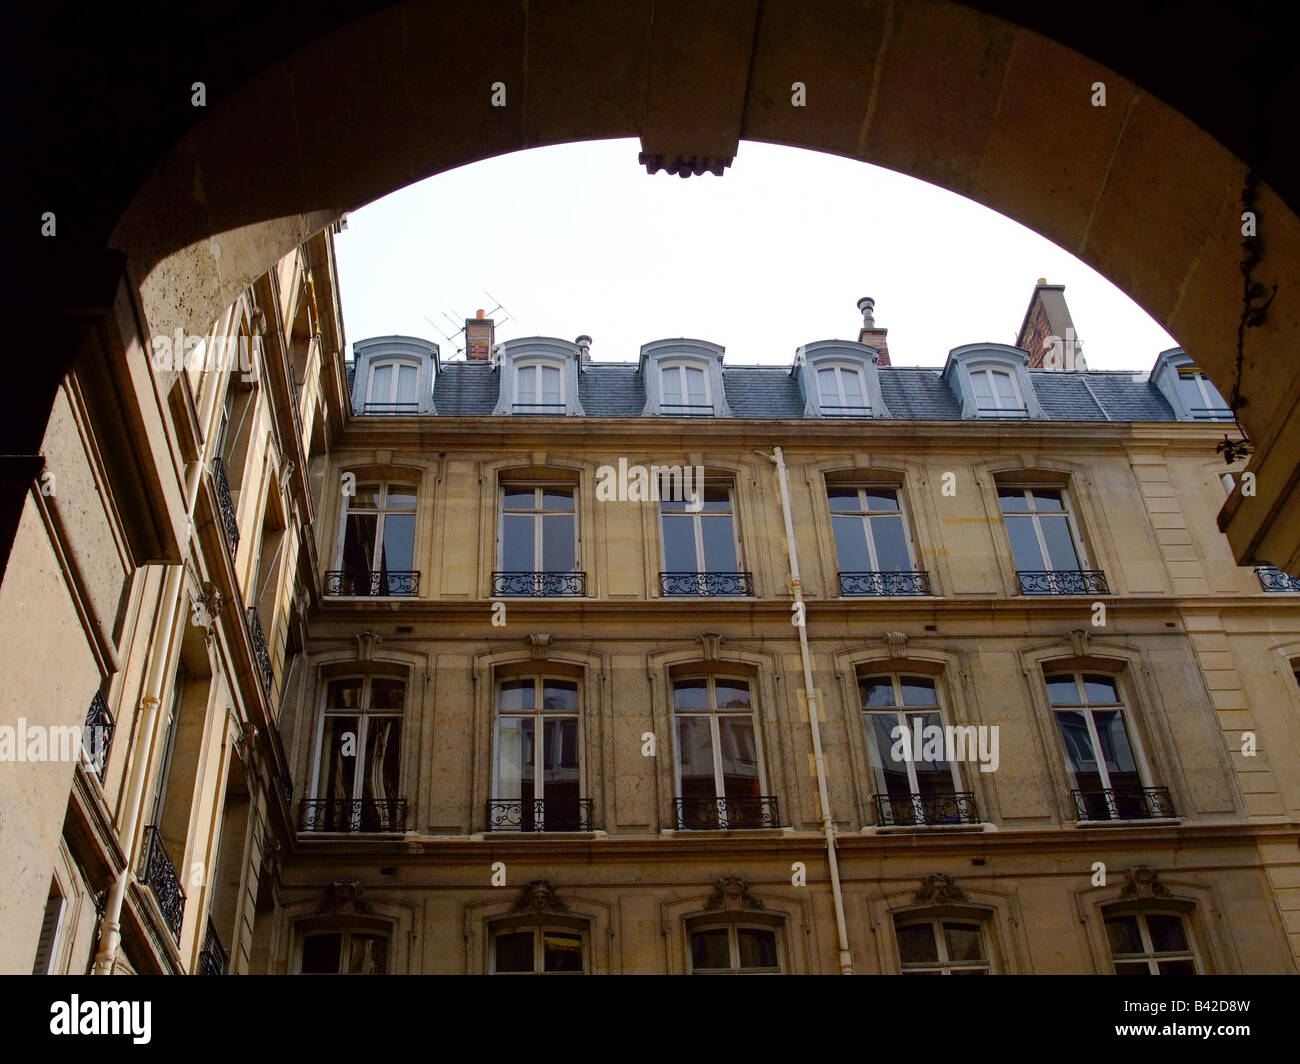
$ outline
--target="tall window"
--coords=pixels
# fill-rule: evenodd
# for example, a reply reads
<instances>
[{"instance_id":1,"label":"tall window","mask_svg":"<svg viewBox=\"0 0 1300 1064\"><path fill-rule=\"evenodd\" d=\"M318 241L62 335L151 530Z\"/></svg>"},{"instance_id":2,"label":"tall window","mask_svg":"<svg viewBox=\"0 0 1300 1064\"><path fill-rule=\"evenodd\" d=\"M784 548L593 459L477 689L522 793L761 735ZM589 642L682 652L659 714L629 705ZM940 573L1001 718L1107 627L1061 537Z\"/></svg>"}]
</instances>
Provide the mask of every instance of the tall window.
<instances>
[{"instance_id":1,"label":"tall window","mask_svg":"<svg viewBox=\"0 0 1300 1064\"><path fill-rule=\"evenodd\" d=\"M770 928L749 926L728 923L716 926L702 926L693 923L689 930L691 968L692 974L780 974L782 970L776 931Z\"/></svg>"},{"instance_id":2,"label":"tall window","mask_svg":"<svg viewBox=\"0 0 1300 1064\"><path fill-rule=\"evenodd\" d=\"M1191 416L1198 420L1232 420L1234 416L1231 409L1224 400L1215 386L1196 365L1184 365L1177 368L1177 387L1179 395Z\"/></svg>"},{"instance_id":3,"label":"tall window","mask_svg":"<svg viewBox=\"0 0 1300 1064\"><path fill-rule=\"evenodd\" d=\"M576 572L578 540L574 488L562 486L502 486L498 551L500 570L493 574L493 595L585 595L585 574Z\"/></svg>"},{"instance_id":4,"label":"tall window","mask_svg":"<svg viewBox=\"0 0 1300 1064\"><path fill-rule=\"evenodd\" d=\"M415 413L418 408L417 383L419 368L415 364L397 361L389 361L371 364L369 387L365 407L366 413Z\"/></svg>"},{"instance_id":5,"label":"tall window","mask_svg":"<svg viewBox=\"0 0 1300 1064\"><path fill-rule=\"evenodd\" d=\"M338 557L338 571L329 574L327 594L392 596L418 594L419 573L413 570L415 531L416 489L413 485L398 483L360 483L355 486L355 494L346 498L347 506Z\"/></svg>"},{"instance_id":6,"label":"tall window","mask_svg":"<svg viewBox=\"0 0 1300 1064\"><path fill-rule=\"evenodd\" d=\"M1076 808L1081 820L1136 819L1173 815L1165 789L1147 787L1138 751L1130 733L1126 710L1114 675L1074 671L1047 674L1046 682L1072 779Z\"/></svg>"},{"instance_id":7,"label":"tall window","mask_svg":"<svg viewBox=\"0 0 1300 1064\"><path fill-rule=\"evenodd\" d=\"M944 720L934 680L922 676L880 674L861 677L859 687L874 783L877 816L880 826L967 823L979 822L972 795L962 793L957 765L946 760L947 748L942 740Z\"/></svg>"},{"instance_id":8,"label":"tall window","mask_svg":"<svg viewBox=\"0 0 1300 1064\"><path fill-rule=\"evenodd\" d=\"M572 680L539 676L505 679L498 684L493 797L489 804L488 826L490 830L551 831L589 830L589 805L582 797L578 683Z\"/></svg>"},{"instance_id":9,"label":"tall window","mask_svg":"<svg viewBox=\"0 0 1300 1064\"><path fill-rule=\"evenodd\" d=\"M322 720L314 792L318 799L305 805L303 829L334 832L391 832L404 830L405 802L400 796L402 714L404 709L405 683L399 679L377 676L340 678L328 683Z\"/></svg>"},{"instance_id":10,"label":"tall window","mask_svg":"<svg viewBox=\"0 0 1300 1064\"><path fill-rule=\"evenodd\" d=\"M889 486L853 487L833 486L827 489L840 573L841 593L845 595L889 595L930 593L928 575L916 572L909 534L898 487Z\"/></svg>"},{"instance_id":11,"label":"tall window","mask_svg":"<svg viewBox=\"0 0 1300 1064\"><path fill-rule=\"evenodd\" d=\"M517 370L517 399L514 405L515 412L525 414L563 414L566 408L563 396L563 372L560 366L544 363L532 363L519 366Z\"/></svg>"},{"instance_id":12,"label":"tall window","mask_svg":"<svg viewBox=\"0 0 1300 1064\"><path fill-rule=\"evenodd\" d=\"M947 917L897 922L895 927L899 950L901 972L905 975L987 975L991 971L981 923L974 921Z\"/></svg>"},{"instance_id":13,"label":"tall window","mask_svg":"<svg viewBox=\"0 0 1300 1064\"><path fill-rule=\"evenodd\" d=\"M387 975L388 963L388 938L384 935L376 932L347 929L342 931L325 931L309 934L303 939L301 974Z\"/></svg>"},{"instance_id":14,"label":"tall window","mask_svg":"<svg viewBox=\"0 0 1300 1064\"><path fill-rule=\"evenodd\" d=\"M676 750L678 824L682 828L779 827L775 798L764 796L764 771L749 682L743 679L711 676L677 680L672 687Z\"/></svg>"},{"instance_id":15,"label":"tall window","mask_svg":"<svg viewBox=\"0 0 1300 1064\"><path fill-rule=\"evenodd\" d=\"M661 592L665 595L752 595L750 573L740 571L741 552L733 508L731 485L713 484L698 490L697 503L661 499L661 526L665 572L661 576Z\"/></svg>"},{"instance_id":16,"label":"tall window","mask_svg":"<svg viewBox=\"0 0 1300 1064\"><path fill-rule=\"evenodd\" d=\"M818 368L817 374L820 408L821 415L828 417L869 417L871 410L861 372L856 368L840 366Z\"/></svg>"},{"instance_id":17,"label":"tall window","mask_svg":"<svg viewBox=\"0 0 1300 1064\"><path fill-rule=\"evenodd\" d=\"M1066 490L1059 487L1038 487L1000 486L998 490L1000 505L1011 546L1022 594L1062 594L1109 593L1103 573L1086 571L1087 562Z\"/></svg>"},{"instance_id":18,"label":"tall window","mask_svg":"<svg viewBox=\"0 0 1300 1064\"><path fill-rule=\"evenodd\" d=\"M701 367L682 364L662 366L661 371L662 393L661 410L667 415L711 415L714 409L709 396L709 389L706 371Z\"/></svg>"},{"instance_id":19,"label":"tall window","mask_svg":"<svg viewBox=\"0 0 1300 1064\"><path fill-rule=\"evenodd\" d=\"M1185 920L1180 914L1168 912L1140 912L1128 914L1107 916L1104 924L1116 975L1199 975L1195 956L1191 948Z\"/></svg>"},{"instance_id":20,"label":"tall window","mask_svg":"<svg viewBox=\"0 0 1300 1064\"><path fill-rule=\"evenodd\" d=\"M492 971L496 974L582 974L586 969L583 934L570 927L543 926L516 928L494 932L492 939Z\"/></svg>"},{"instance_id":21,"label":"tall window","mask_svg":"<svg viewBox=\"0 0 1300 1064\"><path fill-rule=\"evenodd\" d=\"M988 367L970 369L970 378L976 402L977 414L982 417L1026 417L1027 410L1013 373L1008 370Z\"/></svg>"}]
</instances>

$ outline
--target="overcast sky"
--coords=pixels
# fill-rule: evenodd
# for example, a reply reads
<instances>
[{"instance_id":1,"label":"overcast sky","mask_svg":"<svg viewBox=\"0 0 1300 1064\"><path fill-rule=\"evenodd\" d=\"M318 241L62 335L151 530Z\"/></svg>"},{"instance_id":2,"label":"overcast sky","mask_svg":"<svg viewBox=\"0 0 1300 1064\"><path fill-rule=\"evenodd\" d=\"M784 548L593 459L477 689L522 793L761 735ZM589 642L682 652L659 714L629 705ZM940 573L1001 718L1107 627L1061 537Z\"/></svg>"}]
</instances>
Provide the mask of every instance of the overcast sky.
<instances>
[{"instance_id":1,"label":"overcast sky","mask_svg":"<svg viewBox=\"0 0 1300 1064\"><path fill-rule=\"evenodd\" d=\"M355 211L337 240L342 305L348 342L386 334L414 335L437 342L445 360L464 346L456 332L479 307L496 313L498 341L523 336L593 337L593 359L635 362L643 343L683 335L724 345L727 365L789 363L800 344L831 338L857 339L859 296L874 296L876 324L886 327L893 365L942 365L950 348L977 341L1013 343L1037 278L1063 285L1088 368L1149 370L1159 352L1177 344L1120 290L1072 255L1022 226L955 194L877 167L814 152L744 142L724 178L648 175L637 163L637 140L562 145L510 154L427 179Z\"/></svg>"}]
</instances>

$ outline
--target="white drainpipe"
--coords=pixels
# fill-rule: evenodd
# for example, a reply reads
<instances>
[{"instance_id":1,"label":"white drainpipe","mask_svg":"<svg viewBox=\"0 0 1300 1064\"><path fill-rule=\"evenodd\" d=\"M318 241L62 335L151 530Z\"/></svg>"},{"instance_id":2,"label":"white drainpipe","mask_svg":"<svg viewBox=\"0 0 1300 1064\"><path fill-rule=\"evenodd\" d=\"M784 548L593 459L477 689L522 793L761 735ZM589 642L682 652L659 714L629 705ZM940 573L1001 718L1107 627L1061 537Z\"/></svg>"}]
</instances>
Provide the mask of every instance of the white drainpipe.
<instances>
[{"instance_id":1,"label":"white drainpipe","mask_svg":"<svg viewBox=\"0 0 1300 1064\"><path fill-rule=\"evenodd\" d=\"M836 920L841 974L853 975L852 956L848 941L843 899L836 852L835 831L830 810L824 758L821 742L816 694L814 688L805 622L796 626L798 630L804 682L818 785L820 803ZM776 466L778 477L789 561L792 592L802 620L806 620L788 490L786 470L781 447L776 446L772 454L761 452Z\"/></svg>"}]
</instances>

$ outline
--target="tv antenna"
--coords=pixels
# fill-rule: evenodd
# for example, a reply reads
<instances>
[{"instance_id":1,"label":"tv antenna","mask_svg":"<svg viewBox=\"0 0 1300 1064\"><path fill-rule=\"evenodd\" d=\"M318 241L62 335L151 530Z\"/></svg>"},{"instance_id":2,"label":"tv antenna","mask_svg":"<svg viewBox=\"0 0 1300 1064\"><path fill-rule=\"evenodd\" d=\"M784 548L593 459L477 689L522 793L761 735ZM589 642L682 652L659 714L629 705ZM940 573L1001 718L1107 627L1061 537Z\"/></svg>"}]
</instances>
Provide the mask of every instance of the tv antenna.
<instances>
[{"instance_id":1,"label":"tv antenna","mask_svg":"<svg viewBox=\"0 0 1300 1064\"><path fill-rule=\"evenodd\" d=\"M463 356L465 350L462 340L465 330L464 323L467 319L452 308L452 312L440 311L441 315L449 324L452 331L448 333L443 327L425 314L424 317L439 335L456 348L457 356ZM507 321L518 321L499 300L484 289L483 291L493 305L491 310L485 311L485 315L499 325ZM504 316L499 320L495 317L499 311Z\"/></svg>"}]
</instances>

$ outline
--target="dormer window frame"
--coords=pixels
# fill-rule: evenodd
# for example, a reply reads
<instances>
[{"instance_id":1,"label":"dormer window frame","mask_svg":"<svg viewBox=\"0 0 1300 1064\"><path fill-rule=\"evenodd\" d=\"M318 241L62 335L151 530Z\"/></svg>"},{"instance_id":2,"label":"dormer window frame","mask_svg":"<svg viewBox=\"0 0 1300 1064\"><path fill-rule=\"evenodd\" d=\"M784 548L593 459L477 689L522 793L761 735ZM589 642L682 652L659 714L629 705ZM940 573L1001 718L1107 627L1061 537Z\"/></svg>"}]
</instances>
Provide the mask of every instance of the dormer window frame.
<instances>
[{"instance_id":1,"label":"dormer window frame","mask_svg":"<svg viewBox=\"0 0 1300 1064\"><path fill-rule=\"evenodd\" d=\"M492 414L516 416L580 416L584 414L578 394L578 380L581 369L579 348L574 343L550 337L531 337L511 340L499 345L500 358L494 370L500 375L498 402ZM559 371L559 403L544 403L546 393L535 389L527 393L522 390L522 373L531 368L536 368L539 387L545 368Z\"/></svg>"},{"instance_id":2,"label":"dormer window frame","mask_svg":"<svg viewBox=\"0 0 1300 1064\"><path fill-rule=\"evenodd\" d=\"M362 410L367 413L386 413L390 414L418 412L418 386L420 363L403 356L395 356L383 358L377 358L369 363L369 379L365 392L366 399ZM417 398L409 402L399 401L401 369L413 369L416 379L414 393ZM394 370L388 396L376 396L375 379L379 371L386 368Z\"/></svg>"},{"instance_id":3,"label":"dormer window frame","mask_svg":"<svg viewBox=\"0 0 1300 1064\"><path fill-rule=\"evenodd\" d=\"M962 419L995 420L1046 420L1046 414L1037 397L1028 373L1029 354L1023 349L997 343L977 343L951 349L941 377L953 390L961 404ZM1010 380L1018 407L1004 406L1003 401L1008 398L999 394L992 373L1005 374ZM976 374L987 374L988 387L994 405L982 404L975 382Z\"/></svg>"},{"instance_id":4,"label":"dormer window frame","mask_svg":"<svg viewBox=\"0 0 1300 1064\"><path fill-rule=\"evenodd\" d=\"M877 361L880 355L874 347L852 341L826 340L805 345L798 350L792 372L798 376L805 403L804 416L810 418L843 419L887 418L892 417L882 396ZM857 373L865 406L859 413L836 408L837 404L829 404L823 408L819 373L828 369L849 371ZM837 374L836 384L842 398L842 378Z\"/></svg>"},{"instance_id":5,"label":"dormer window frame","mask_svg":"<svg viewBox=\"0 0 1300 1064\"><path fill-rule=\"evenodd\" d=\"M725 397L722 359L725 348L707 341L679 338L656 341L642 346L639 370L645 383L646 401L642 416L684 417L734 417ZM703 373L705 403L689 404L690 392L681 393L680 398L688 402L668 404L665 386L665 373L676 368L682 368L681 383L686 384L686 369L695 369Z\"/></svg>"},{"instance_id":6,"label":"dormer window frame","mask_svg":"<svg viewBox=\"0 0 1300 1064\"><path fill-rule=\"evenodd\" d=\"M377 416L400 414L430 415L435 413L433 394L436 377L440 368L438 346L430 341L408 336L392 335L364 339L353 343L354 377L352 392L353 411L358 415ZM373 393L375 372L386 366L412 366L416 367L415 400L410 405L400 404L395 400L400 371L395 371L389 397L376 398Z\"/></svg>"},{"instance_id":7,"label":"dormer window frame","mask_svg":"<svg viewBox=\"0 0 1300 1064\"><path fill-rule=\"evenodd\" d=\"M1172 348L1160 354L1150 376L1150 380L1170 404L1178 420L1204 422L1235 422L1235 415L1213 381L1209 379L1193 358L1181 348ZM1194 379L1202 404L1194 406L1188 403L1179 382L1190 377ZM1217 398L1221 406L1211 402Z\"/></svg>"}]
</instances>

